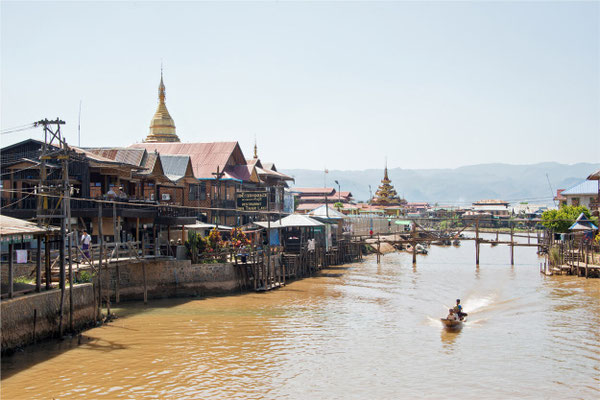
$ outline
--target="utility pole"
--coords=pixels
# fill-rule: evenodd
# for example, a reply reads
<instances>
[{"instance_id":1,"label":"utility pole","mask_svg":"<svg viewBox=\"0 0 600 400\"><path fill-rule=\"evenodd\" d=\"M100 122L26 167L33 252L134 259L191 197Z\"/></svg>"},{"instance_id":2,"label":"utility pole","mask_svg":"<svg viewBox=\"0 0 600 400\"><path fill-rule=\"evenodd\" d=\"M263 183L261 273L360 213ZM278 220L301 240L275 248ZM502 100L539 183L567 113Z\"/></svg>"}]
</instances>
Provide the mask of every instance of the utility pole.
<instances>
[{"instance_id":1,"label":"utility pole","mask_svg":"<svg viewBox=\"0 0 600 400\"><path fill-rule=\"evenodd\" d=\"M65 122L57 118L53 120L44 119L34 123L34 126L44 126L44 140L40 157L40 178L39 193L43 195L38 197L37 219L40 226L49 224L52 219L56 218L60 219L61 229L59 255L59 284L61 295L59 315L59 333L62 337L63 329L63 320L66 283L66 263L65 250L66 238L71 233L70 214L70 188L68 164L69 158L69 148L61 132L61 127ZM61 163L62 178L56 181L57 185L51 185L47 176L46 165L47 160L54 160ZM48 198L43 194L48 194L60 197L61 215L49 215Z\"/></svg>"},{"instance_id":2,"label":"utility pole","mask_svg":"<svg viewBox=\"0 0 600 400\"><path fill-rule=\"evenodd\" d=\"M217 212L215 224L217 230L218 232L218 227L220 220L220 209L219 211L220 205L220 184L221 180L225 173L221 171L219 166L217 166L217 171L211 174L216 177L215 178L217 183Z\"/></svg>"},{"instance_id":3,"label":"utility pole","mask_svg":"<svg viewBox=\"0 0 600 400\"><path fill-rule=\"evenodd\" d=\"M44 129L44 139L40 157L40 179L38 188L37 215L37 221L39 226L48 225L50 216L48 213L48 199L47 194L50 194L50 186L47 177L47 171L46 164L47 160L58 159L67 153L67 148L66 143L62 137L60 127L66 123L58 118L55 120L44 119L34 123L34 126L42 126Z\"/></svg>"}]
</instances>

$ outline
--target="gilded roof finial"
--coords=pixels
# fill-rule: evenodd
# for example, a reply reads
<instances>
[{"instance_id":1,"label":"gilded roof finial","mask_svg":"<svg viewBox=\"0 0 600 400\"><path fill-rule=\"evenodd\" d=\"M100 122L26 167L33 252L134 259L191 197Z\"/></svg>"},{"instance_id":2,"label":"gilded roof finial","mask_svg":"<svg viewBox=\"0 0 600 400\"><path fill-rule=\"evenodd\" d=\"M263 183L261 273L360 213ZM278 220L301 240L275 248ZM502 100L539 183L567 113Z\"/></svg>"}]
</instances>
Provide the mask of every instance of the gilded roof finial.
<instances>
[{"instance_id":1,"label":"gilded roof finial","mask_svg":"<svg viewBox=\"0 0 600 400\"><path fill-rule=\"evenodd\" d=\"M257 142L256 137L255 135L254 151L254 159L258 159L257 150Z\"/></svg>"},{"instance_id":2,"label":"gilded roof finial","mask_svg":"<svg viewBox=\"0 0 600 400\"><path fill-rule=\"evenodd\" d=\"M165 104L166 92L163 80L163 70L162 59L161 62L161 77L159 87L159 104L150 125L150 132L145 141L146 142L178 142L180 141L176 134L176 128L174 122L167 109Z\"/></svg>"},{"instance_id":3,"label":"gilded roof finial","mask_svg":"<svg viewBox=\"0 0 600 400\"><path fill-rule=\"evenodd\" d=\"M161 61L161 78L159 86L159 101L162 105L163 104L165 103L166 93L165 86L163 82L163 68L162 59Z\"/></svg>"},{"instance_id":4,"label":"gilded roof finial","mask_svg":"<svg viewBox=\"0 0 600 400\"><path fill-rule=\"evenodd\" d=\"M387 156L385 157L385 161L384 178L385 180L389 180L388 175L387 160Z\"/></svg>"}]
</instances>

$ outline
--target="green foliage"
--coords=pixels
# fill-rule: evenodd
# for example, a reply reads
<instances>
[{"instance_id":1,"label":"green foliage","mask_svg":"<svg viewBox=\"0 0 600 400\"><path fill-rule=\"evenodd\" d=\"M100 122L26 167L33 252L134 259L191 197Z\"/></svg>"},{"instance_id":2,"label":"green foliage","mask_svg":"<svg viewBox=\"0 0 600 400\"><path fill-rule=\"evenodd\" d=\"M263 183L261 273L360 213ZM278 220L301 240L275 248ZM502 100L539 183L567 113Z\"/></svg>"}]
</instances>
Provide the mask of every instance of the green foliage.
<instances>
[{"instance_id":1,"label":"green foliage","mask_svg":"<svg viewBox=\"0 0 600 400\"><path fill-rule=\"evenodd\" d=\"M342 202L336 202L335 204L334 202L334 207L338 209L339 212L344 206Z\"/></svg>"},{"instance_id":2,"label":"green foliage","mask_svg":"<svg viewBox=\"0 0 600 400\"><path fill-rule=\"evenodd\" d=\"M555 247L554 247L550 249L549 254L549 258L551 265L556 266L561 265L562 263L560 252L559 248Z\"/></svg>"},{"instance_id":3,"label":"green foliage","mask_svg":"<svg viewBox=\"0 0 600 400\"><path fill-rule=\"evenodd\" d=\"M573 224L579 215L583 212L589 220L591 217L590 211L584 206L563 206L557 210L547 210L542 215L542 224L544 227L557 233L564 233L568 232L568 228Z\"/></svg>"},{"instance_id":4,"label":"green foliage","mask_svg":"<svg viewBox=\"0 0 600 400\"><path fill-rule=\"evenodd\" d=\"M193 231L188 231L188 240L184 243L188 251L188 254L193 263L198 263L199 255L200 254L205 251L207 244L206 240L200 235Z\"/></svg>"},{"instance_id":5,"label":"green foliage","mask_svg":"<svg viewBox=\"0 0 600 400\"><path fill-rule=\"evenodd\" d=\"M93 277L94 275L89 272L85 270L83 270L79 272L78 281L80 283L87 283L92 282Z\"/></svg>"},{"instance_id":6,"label":"green foliage","mask_svg":"<svg viewBox=\"0 0 600 400\"><path fill-rule=\"evenodd\" d=\"M33 284L35 283L35 279L25 276L20 276L15 278L14 277L13 282L16 283L29 284Z\"/></svg>"},{"instance_id":7,"label":"green foliage","mask_svg":"<svg viewBox=\"0 0 600 400\"><path fill-rule=\"evenodd\" d=\"M299 196L294 196L294 212L297 209L300 202L300 200Z\"/></svg>"}]
</instances>

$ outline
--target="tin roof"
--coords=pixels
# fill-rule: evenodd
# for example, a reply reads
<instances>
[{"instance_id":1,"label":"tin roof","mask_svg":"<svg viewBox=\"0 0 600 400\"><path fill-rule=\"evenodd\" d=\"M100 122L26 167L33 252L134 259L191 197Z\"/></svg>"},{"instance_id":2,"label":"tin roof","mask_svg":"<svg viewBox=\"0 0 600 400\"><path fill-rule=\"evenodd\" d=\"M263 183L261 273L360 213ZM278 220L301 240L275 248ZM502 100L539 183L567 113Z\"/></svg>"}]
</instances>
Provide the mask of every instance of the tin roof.
<instances>
[{"instance_id":1,"label":"tin roof","mask_svg":"<svg viewBox=\"0 0 600 400\"><path fill-rule=\"evenodd\" d=\"M108 159L123 163L128 164L139 166L141 165L145 152L145 149L119 148L87 148L86 150L90 152Z\"/></svg>"},{"instance_id":2,"label":"tin roof","mask_svg":"<svg viewBox=\"0 0 600 400\"><path fill-rule=\"evenodd\" d=\"M325 208L327 207L324 205L318 207L311 211L308 215L311 216L322 218L337 219L342 219L347 217L343 214L330 207Z\"/></svg>"},{"instance_id":3,"label":"tin roof","mask_svg":"<svg viewBox=\"0 0 600 400\"><path fill-rule=\"evenodd\" d=\"M194 173L194 176L199 179L215 179L213 174L219 166L220 171L224 171L227 165L245 165L246 161L237 142L213 142L211 143L137 143L129 146L133 148L141 148L146 149L149 153L156 151L161 154L180 155L189 155Z\"/></svg>"},{"instance_id":4,"label":"tin roof","mask_svg":"<svg viewBox=\"0 0 600 400\"><path fill-rule=\"evenodd\" d=\"M568 229L572 231L576 230L580 231L587 230L595 230L599 228L594 224L587 218L583 212L578 216L578 217L574 224Z\"/></svg>"},{"instance_id":5,"label":"tin roof","mask_svg":"<svg viewBox=\"0 0 600 400\"><path fill-rule=\"evenodd\" d=\"M253 166L243 165L236 165L234 166L227 166L224 171L225 173L225 178L227 178L242 181L247 181L245 182L251 181L252 171Z\"/></svg>"},{"instance_id":6,"label":"tin roof","mask_svg":"<svg viewBox=\"0 0 600 400\"><path fill-rule=\"evenodd\" d=\"M0 236L7 236L16 235L31 234L44 233L48 231L57 229L59 228L51 227L47 229L38 227L35 223L3 215L0 215Z\"/></svg>"},{"instance_id":7,"label":"tin roof","mask_svg":"<svg viewBox=\"0 0 600 400\"><path fill-rule=\"evenodd\" d=\"M593 195L598 193L598 182L590 180L586 180L577 185L576 185L565 191L561 192L561 195L565 196L572 195Z\"/></svg>"},{"instance_id":8,"label":"tin roof","mask_svg":"<svg viewBox=\"0 0 600 400\"><path fill-rule=\"evenodd\" d=\"M326 225L316 220L305 215L292 214L285 217L277 221L270 222L271 229L291 227L312 227L323 226ZM267 222L253 222L257 225L268 229L269 223Z\"/></svg>"},{"instance_id":9,"label":"tin roof","mask_svg":"<svg viewBox=\"0 0 600 400\"><path fill-rule=\"evenodd\" d=\"M176 181L184 177L185 177L188 165L190 161L190 157L186 155L160 155L160 158L165 176L172 181Z\"/></svg>"},{"instance_id":10,"label":"tin roof","mask_svg":"<svg viewBox=\"0 0 600 400\"><path fill-rule=\"evenodd\" d=\"M298 193L302 195L303 196L311 196L311 195L315 196L332 195L336 192L334 188L298 188L296 187L291 189L292 192Z\"/></svg>"}]
</instances>

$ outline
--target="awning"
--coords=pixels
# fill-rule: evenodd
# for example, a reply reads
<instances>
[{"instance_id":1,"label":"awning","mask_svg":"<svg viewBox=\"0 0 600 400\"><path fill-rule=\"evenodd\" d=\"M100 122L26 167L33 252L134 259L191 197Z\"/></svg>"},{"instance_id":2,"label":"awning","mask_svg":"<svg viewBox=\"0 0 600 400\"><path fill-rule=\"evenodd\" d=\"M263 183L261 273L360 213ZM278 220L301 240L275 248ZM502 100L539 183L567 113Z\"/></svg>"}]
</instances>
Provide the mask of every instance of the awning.
<instances>
[{"instance_id":1,"label":"awning","mask_svg":"<svg viewBox=\"0 0 600 400\"><path fill-rule=\"evenodd\" d=\"M320 227L326 225L312 218L305 215L292 214L281 219L277 221L273 221L269 223L265 221L257 222L253 223L264 228L268 228L275 229L293 227Z\"/></svg>"}]
</instances>

